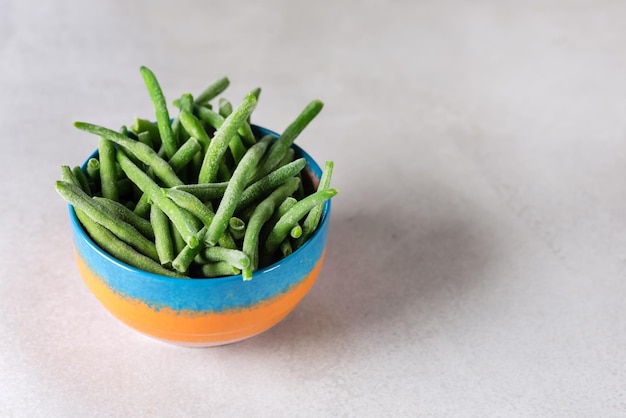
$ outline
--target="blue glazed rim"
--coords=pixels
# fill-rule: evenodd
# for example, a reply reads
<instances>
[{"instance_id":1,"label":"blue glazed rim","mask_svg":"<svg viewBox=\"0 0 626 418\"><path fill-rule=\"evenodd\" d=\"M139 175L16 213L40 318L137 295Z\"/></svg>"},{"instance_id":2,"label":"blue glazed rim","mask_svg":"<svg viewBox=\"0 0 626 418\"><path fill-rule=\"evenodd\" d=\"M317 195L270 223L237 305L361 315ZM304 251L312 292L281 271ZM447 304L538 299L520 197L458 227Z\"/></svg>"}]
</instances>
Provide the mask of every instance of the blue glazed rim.
<instances>
[{"instance_id":1,"label":"blue glazed rim","mask_svg":"<svg viewBox=\"0 0 626 418\"><path fill-rule=\"evenodd\" d=\"M120 271L126 271L135 276L141 276L148 280L159 282L165 285L171 285L185 283L185 286L204 287L208 285L220 286L244 282L241 274L211 278L195 278L189 279L168 277L138 269L119 260L100 248L89 236L76 216L73 206L68 204L70 221L74 239L80 239L93 252ZM287 257L281 259L272 264L254 272L252 280L245 283L251 283L260 281L289 260L296 260L309 250L309 247L318 241L319 235L327 233L331 203L330 199L325 202L319 225L309 239ZM305 158L306 162L305 169L314 176L316 181L319 181L322 171L319 165L309 154L296 144L291 145L297 156ZM278 134L268 129L256 125L252 125L253 130L260 135L271 135L278 139ZM88 160L98 155L97 149L83 163L82 168L85 169Z\"/></svg>"}]
</instances>

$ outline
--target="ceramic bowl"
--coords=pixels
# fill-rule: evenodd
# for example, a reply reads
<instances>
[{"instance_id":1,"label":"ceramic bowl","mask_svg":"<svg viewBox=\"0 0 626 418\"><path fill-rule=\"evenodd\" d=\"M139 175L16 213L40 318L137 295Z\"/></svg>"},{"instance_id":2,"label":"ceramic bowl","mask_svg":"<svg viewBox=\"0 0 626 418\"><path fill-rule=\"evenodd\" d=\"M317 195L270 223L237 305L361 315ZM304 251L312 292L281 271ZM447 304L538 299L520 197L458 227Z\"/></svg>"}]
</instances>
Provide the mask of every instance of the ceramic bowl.
<instances>
[{"instance_id":1,"label":"ceramic bowl","mask_svg":"<svg viewBox=\"0 0 626 418\"><path fill-rule=\"evenodd\" d=\"M227 344L246 339L269 329L288 315L311 289L322 267L325 252L331 205L327 200L318 228L309 240L287 257L267 267L254 272L252 280L244 281L241 275L216 278L188 279L176 279L143 271L119 261L104 251L92 241L79 222L73 208L69 206L69 213L76 261L84 283L106 309L115 317L128 326L148 336L178 345L203 347ZM307 160L305 171L315 185L321 174L320 166L301 148L294 145L295 152ZM265 129L256 127L261 134L274 133Z\"/></svg>"}]
</instances>

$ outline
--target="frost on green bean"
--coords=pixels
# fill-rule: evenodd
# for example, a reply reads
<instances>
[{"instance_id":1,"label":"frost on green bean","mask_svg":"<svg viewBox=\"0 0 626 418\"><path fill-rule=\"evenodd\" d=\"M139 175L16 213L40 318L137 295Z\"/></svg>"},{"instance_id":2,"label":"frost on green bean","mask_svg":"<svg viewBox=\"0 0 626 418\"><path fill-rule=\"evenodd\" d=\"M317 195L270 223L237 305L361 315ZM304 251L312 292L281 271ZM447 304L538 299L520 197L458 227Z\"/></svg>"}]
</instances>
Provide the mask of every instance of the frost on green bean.
<instances>
[{"instance_id":1,"label":"frost on green bean","mask_svg":"<svg viewBox=\"0 0 626 418\"><path fill-rule=\"evenodd\" d=\"M267 197L255 207L251 215L246 229L242 246L243 252L248 255L251 261L251 265L242 270L243 280L248 280L252 279L253 271L258 268L260 232L265 223L269 220L277 207L296 190L300 182L298 178L292 177L278 187Z\"/></svg>"},{"instance_id":2,"label":"frost on green bean","mask_svg":"<svg viewBox=\"0 0 626 418\"><path fill-rule=\"evenodd\" d=\"M93 124L82 122L74 122L77 128L105 138L121 146L143 163L150 167L150 168L159 179L163 181L165 185L169 187L184 183L178 177L172 167L151 148L145 144L127 137L115 131ZM175 149L172 155L176 153Z\"/></svg>"},{"instance_id":3,"label":"frost on green bean","mask_svg":"<svg viewBox=\"0 0 626 418\"><path fill-rule=\"evenodd\" d=\"M115 147L113 142L105 138L101 138L99 142L100 179L101 181L101 192L102 196L115 201L119 201L119 193L117 187L117 171L115 155Z\"/></svg>"},{"instance_id":4,"label":"frost on green bean","mask_svg":"<svg viewBox=\"0 0 626 418\"><path fill-rule=\"evenodd\" d=\"M137 229L141 234L150 239L154 239L154 232L152 226L149 221L139 216L123 204L103 197L94 197L93 199L105 207L115 216L123 221L128 223Z\"/></svg>"},{"instance_id":5,"label":"frost on green bean","mask_svg":"<svg viewBox=\"0 0 626 418\"><path fill-rule=\"evenodd\" d=\"M224 154L228 147L231 140L238 130L255 108L256 104L256 99L250 94L226 119L217 131L212 139L202 164L198 178L198 183L210 183L215 181L220 163Z\"/></svg>"},{"instance_id":6,"label":"frost on green bean","mask_svg":"<svg viewBox=\"0 0 626 418\"><path fill-rule=\"evenodd\" d=\"M239 161L245 152L246 148L241 137L248 134L248 130L244 127L249 126L245 121L233 136L228 145L235 160L235 163ZM213 128L217 130L223 125L226 119L232 112L225 116L215 112L203 106L198 106L196 109L197 116ZM253 138L251 145L248 140L246 145L251 146L257 141Z\"/></svg>"},{"instance_id":7,"label":"frost on green bean","mask_svg":"<svg viewBox=\"0 0 626 418\"><path fill-rule=\"evenodd\" d=\"M100 163L98 159L92 157L87 161L86 168L87 174L89 178L90 179L94 182L100 182Z\"/></svg>"},{"instance_id":8,"label":"frost on green bean","mask_svg":"<svg viewBox=\"0 0 626 418\"><path fill-rule=\"evenodd\" d=\"M170 221L162 210L156 205L151 205L150 216L150 223L154 232L155 245L160 263L164 266L170 266L175 256L174 251L174 243L170 231Z\"/></svg>"},{"instance_id":9,"label":"frost on green bean","mask_svg":"<svg viewBox=\"0 0 626 418\"><path fill-rule=\"evenodd\" d=\"M240 270L233 266L229 263L224 261L219 261L217 262L212 262L204 264L200 267L201 274L205 277L211 277L230 276L239 274Z\"/></svg>"},{"instance_id":10,"label":"frost on green bean","mask_svg":"<svg viewBox=\"0 0 626 418\"><path fill-rule=\"evenodd\" d=\"M158 126L154 123L148 120L135 117L133 124L130 125L130 130L137 136L144 132L148 132L153 143L153 146L156 150L161 144L160 135Z\"/></svg>"},{"instance_id":11,"label":"frost on green bean","mask_svg":"<svg viewBox=\"0 0 626 418\"><path fill-rule=\"evenodd\" d=\"M230 83L229 79L227 77L223 77L213 82L213 83L208 86L195 98L194 103L197 104L202 104L207 103L213 99L226 90Z\"/></svg>"},{"instance_id":12,"label":"frost on green bean","mask_svg":"<svg viewBox=\"0 0 626 418\"><path fill-rule=\"evenodd\" d=\"M323 103L318 100L312 100L297 117L283 132L277 140L275 141L257 172L255 179L262 177L273 170L282 159L286 151L290 148L294 141L300 134L319 113L323 107Z\"/></svg>"},{"instance_id":13,"label":"frost on green bean","mask_svg":"<svg viewBox=\"0 0 626 418\"><path fill-rule=\"evenodd\" d=\"M184 276L163 267L157 262L151 258L139 253L135 249L119 239L106 228L94 221L81 210L75 210L76 215L83 227L94 242L105 251L117 259L131 266L147 272L172 277L180 278Z\"/></svg>"},{"instance_id":14,"label":"frost on green bean","mask_svg":"<svg viewBox=\"0 0 626 418\"><path fill-rule=\"evenodd\" d=\"M238 217L231 217L228 223L228 229L233 237L233 238L238 240L243 238L245 233L246 226L245 221Z\"/></svg>"},{"instance_id":15,"label":"frost on green bean","mask_svg":"<svg viewBox=\"0 0 626 418\"><path fill-rule=\"evenodd\" d=\"M176 186L170 189L184 191L191 194L195 196L204 202L216 199L221 199L226 189L228 182L221 182L217 183L189 184Z\"/></svg>"},{"instance_id":16,"label":"frost on green bean","mask_svg":"<svg viewBox=\"0 0 626 418\"><path fill-rule=\"evenodd\" d=\"M141 66L140 71L154 106L157 123L161 140L165 148L166 155L169 157L173 156L177 148L177 143L170 124L170 118L169 113L164 95L157 79L153 72L145 66Z\"/></svg>"},{"instance_id":17,"label":"frost on green bean","mask_svg":"<svg viewBox=\"0 0 626 418\"><path fill-rule=\"evenodd\" d=\"M187 244L191 247L195 247L200 243L196 236L197 232L193 224L177 205L169 199L158 185L144 172L131 161L122 150L118 150L117 155L117 160L126 174L148 198L162 210L172 221Z\"/></svg>"},{"instance_id":18,"label":"frost on green bean","mask_svg":"<svg viewBox=\"0 0 626 418\"><path fill-rule=\"evenodd\" d=\"M200 121L189 111L182 109L179 115L180 121L183 127L187 132L190 136L196 139L201 143L204 150L208 149L211 140L204 127Z\"/></svg>"},{"instance_id":19,"label":"frost on green bean","mask_svg":"<svg viewBox=\"0 0 626 418\"><path fill-rule=\"evenodd\" d=\"M75 177L78 181L81 188L84 191L89 195L91 195L92 194L91 189L89 185L89 182L85 174L82 170L80 166L76 166L72 168L72 171Z\"/></svg>"},{"instance_id":20,"label":"frost on green bean","mask_svg":"<svg viewBox=\"0 0 626 418\"><path fill-rule=\"evenodd\" d=\"M245 187L249 177L264 154L271 141L271 137L266 137L260 141L248 150L241 161L237 166L230 181L229 181L223 197L216 212L213 222L209 225L209 229L205 238L208 245L215 245L228 226L228 222L235 211L241 195Z\"/></svg>"},{"instance_id":21,"label":"frost on green bean","mask_svg":"<svg viewBox=\"0 0 626 418\"><path fill-rule=\"evenodd\" d=\"M316 229L320 221L324 206L324 202L311 209L302 223L302 234L296 241L296 247L301 246L313 233ZM317 189L318 190L322 190L330 186L334 165L334 161L327 161L322 172Z\"/></svg>"},{"instance_id":22,"label":"frost on green bean","mask_svg":"<svg viewBox=\"0 0 626 418\"><path fill-rule=\"evenodd\" d=\"M270 255L274 253L281 243L289 234L291 230L296 224L301 219L314 207L333 197L337 194L337 189L327 188L309 195L303 199L299 201L280 218L268 236L265 243L265 250Z\"/></svg>"},{"instance_id":23,"label":"frost on green bean","mask_svg":"<svg viewBox=\"0 0 626 418\"><path fill-rule=\"evenodd\" d=\"M82 211L93 220L109 230L122 240L144 254L153 259L158 259L155 246L152 242L145 237L135 228L131 225L117 218L107 209L102 205L94 200L81 189L73 184L62 181L56 181L56 190L66 201L76 208Z\"/></svg>"},{"instance_id":24,"label":"frost on green bean","mask_svg":"<svg viewBox=\"0 0 626 418\"><path fill-rule=\"evenodd\" d=\"M210 262L214 262L223 261L227 262L237 269L244 269L250 265L250 257L240 250L234 249L229 249L215 246L205 248L202 252L203 257Z\"/></svg>"},{"instance_id":25,"label":"frost on green bean","mask_svg":"<svg viewBox=\"0 0 626 418\"><path fill-rule=\"evenodd\" d=\"M237 207L239 210L246 207L266 195L266 194L297 174L306 166L306 161L304 158L300 158L290 163L275 170L245 188Z\"/></svg>"}]
</instances>

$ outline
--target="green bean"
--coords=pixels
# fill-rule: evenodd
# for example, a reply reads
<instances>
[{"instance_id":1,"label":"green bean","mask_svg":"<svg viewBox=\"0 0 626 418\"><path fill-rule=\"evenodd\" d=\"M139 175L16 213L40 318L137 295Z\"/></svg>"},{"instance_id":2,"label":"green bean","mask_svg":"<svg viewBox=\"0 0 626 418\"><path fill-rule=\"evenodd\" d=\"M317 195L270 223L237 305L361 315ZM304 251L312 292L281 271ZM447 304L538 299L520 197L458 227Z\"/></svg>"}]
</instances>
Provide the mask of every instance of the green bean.
<instances>
[{"instance_id":1,"label":"green bean","mask_svg":"<svg viewBox=\"0 0 626 418\"><path fill-rule=\"evenodd\" d=\"M138 136L142 132L150 132L150 137L153 143L154 148L157 149L161 144L160 134L158 126L154 123L145 119L138 118L136 117L133 124L130 125L130 130Z\"/></svg>"},{"instance_id":2,"label":"green bean","mask_svg":"<svg viewBox=\"0 0 626 418\"><path fill-rule=\"evenodd\" d=\"M280 250L283 257L286 257L292 254L293 250L291 243L288 239L285 239L280 245Z\"/></svg>"},{"instance_id":3,"label":"green bean","mask_svg":"<svg viewBox=\"0 0 626 418\"><path fill-rule=\"evenodd\" d=\"M300 158L288 164L275 170L247 187L242 194L239 202L236 208L239 210L246 207L269 192L269 191L274 189L301 171L306 165L306 161L304 158Z\"/></svg>"},{"instance_id":4,"label":"green bean","mask_svg":"<svg viewBox=\"0 0 626 418\"><path fill-rule=\"evenodd\" d=\"M181 235L171 221L169 222L170 226L170 232L174 245L174 250L175 254L177 254L181 252L186 246L186 244Z\"/></svg>"},{"instance_id":5,"label":"green bean","mask_svg":"<svg viewBox=\"0 0 626 418\"><path fill-rule=\"evenodd\" d=\"M250 258L246 254L239 250L214 246L205 248L202 252L203 257L210 262L224 261L240 270L250 266Z\"/></svg>"},{"instance_id":6,"label":"green bean","mask_svg":"<svg viewBox=\"0 0 626 418\"><path fill-rule=\"evenodd\" d=\"M202 145L203 150L207 150L211 141L201 122L189 111L182 109L179 115L179 119L183 127L187 132L192 137L196 138Z\"/></svg>"},{"instance_id":7,"label":"green bean","mask_svg":"<svg viewBox=\"0 0 626 418\"><path fill-rule=\"evenodd\" d=\"M319 113L323 107L323 103L317 99L308 104L305 108L291 124L286 128L278 139L273 144L257 173L256 180L273 170L283 157L284 153L289 149L297 137Z\"/></svg>"},{"instance_id":8,"label":"green bean","mask_svg":"<svg viewBox=\"0 0 626 418\"><path fill-rule=\"evenodd\" d=\"M204 238L207 231L207 227L205 226L200 230L196 236L199 240L199 244L193 248L187 244L176 256L172 262L172 267L176 270L182 273L187 272L191 264L196 256L201 252L204 247Z\"/></svg>"},{"instance_id":9,"label":"green bean","mask_svg":"<svg viewBox=\"0 0 626 418\"><path fill-rule=\"evenodd\" d=\"M86 166L87 174L90 179L95 182L100 182L100 163L98 159L96 158L90 158L87 162Z\"/></svg>"},{"instance_id":10,"label":"green bean","mask_svg":"<svg viewBox=\"0 0 626 418\"><path fill-rule=\"evenodd\" d=\"M236 217L231 217L228 224L228 229L233 237L233 238L238 240L243 238L245 233L246 225L244 221L240 218Z\"/></svg>"},{"instance_id":11,"label":"green bean","mask_svg":"<svg viewBox=\"0 0 626 418\"><path fill-rule=\"evenodd\" d=\"M192 161L195 155L199 154L201 147L198 141L193 138L189 138L176 152L172 158L168 162L168 163L176 173L180 171L188 164ZM148 217L150 210L150 206L149 199L143 194L138 201L134 211L138 215L144 218ZM152 173L149 169L148 174Z\"/></svg>"},{"instance_id":12,"label":"green bean","mask_svg":"<svg viewBox=\"0 0 626 418\"><path fill-rule=\"evenodd\" d=\"M150 133L147 131L143 132L141 132L136 135L139 142L143 143L153 149L154 147Z\"/></svg>"},{"instance_id":13,"label":"green bean","mask_svg":"<svg viewBox=\"0 0 626 418\"><path fill-rule=\"evenodd\" d=\"M228 145L234 158L236 163L241 159L246 150L246 146L243 143L239 132L245 132L242 128L248 123L243 123L237 131L237 134L233 136ZM223 125L225 118L223 115L214 112L204 107L201 107L197 112L200 118L217 130ZM253 141L252 146L253 144L257 141Z\"/></svg>"},{"instance_id":14,"label":"green bean","mask_svg":"<svg viewBox=\"0 0 626 418\"><path fill-rule=\"evenodd\" d=\"M84 228L95 243L105 251L117 259L131 266L141 270L165 276L178 278L183 276L163 267L156 261L138 252L133 248L122 241L106 228L94 221L81 210L75 210L76 215Z\"/></svg>"},{"instance_id":15,"label":"green bean","mask_svg":"<svg viewBox=\"0 0 626 418\"><path fill-rule=\"evenodd\" d=\"M286 213L282 216L273 228L265 242L265 249L270 256L277 249L280 244L289 234L291 230L299 220L305 216L312 208L337 194L337 190L332 188L327 188L311 194L298 202Z\"/></svg>"},{"instance_id":16,"label":"green bean","mask_svg":"<svg viewBox=\"0 0 626 418\"><path fill-rule=\"evenodd\" d=\"M293 148L289 148L285 153L282 160L278 163L277 168L281 167L290 163L294 161L295 154L295 150Z\"/></svg>"},{"instance_id":17,"label":"green bean","mask_svg":"<svg viewBox=\"0 0 626 418\"><path fill-rule=\"evenodd\" d=\"M166 155L171 158L177 150L177 143L170 124L170 118L169 113L164 95L156 77L152 71L143 65L140 70L140 71L154 106L158 128L161 140L165 148Z\"/></svg>"},{"instance_id":18,"label":"green bean","mask_svg":"<svg viewBox=\"0 0 626 418\"><path fill-rule=\"evenodd\" d=\"M197 198L189 193L175 189L164 189L165 194L180 207L188 211L202 222L206 228L213 222L215 215L212 209ZM236 245L230 234L223 234L219 240L220 245L227 248L236 248ZM206 235L206 231L203 235L203 237Z\"/></svg>"},{"instance_id":19,"label":"green bean","mask_svg":"<svg viewBox=\"0 0 626 418\"><path fill-rule=\"evenodd\" d=\"M231 114L233 110L232 104L231 103L228 99L224 98L220 98L218 103L219 105L219 114L223 117L225 118Z\"/></svg>"},{"instance_id":20,"label":"green bean","mask_svg":"<svg viewBox=\"0 0 626 418\"><path fill-rule=\"evenodd\" d=\"M228 184L214 218L209 227L205 240L207 244L211 246L216 244L218 240L228 227L228 222L235 211L240 197L251 174L264 154L272 139L268 135L248 150L241 161L237 166Z\"/></svg>"},{"instance_id":21,"label":"green bean","mask_svg":"<svg viewBox=\"0 0 626 418\"><path fill-rule=\"evenodd\" d=\"M197 117L208 125L216 130L220 128L223 123L225 118L218 113L210 109L205 106L194 106L194 112Z\"/></svg>"},{"instance_id":22,"label":"green bean","mask_svg":"<svg viewBox=\"0 0 626 418\"><path fill-rule=\"evenodd\" d=\"M266 223L270 226L273 227L283 215L297 203L297 198L296 200L293 196L289 196L283 201L278 205L269 221Z\"/></svg>"},{"instance_id":23,"label":"green bean","mask_svg":"<svg viewBox=\"0 0 626 418\"><path fill-rule=\"evenodd\" d=\"M176 173L183 169L188 164L192 161L196 154L200 153L202 147L198 140L192 137L185 141L176 152L169 160L168 163Z\"/></svg>"},{"instance_id":24,"label":"green bean","mask_svg":"<svg viewBox=\"0 0 626 418\"><path fill-rule=\"evenodd\" d=\"M133 211L134 213L143 218L146 219L149 217L151 203L147 195L145 193L141 195L141 196L137 202Z\"/></svg>"},{"instance_id":25,"label":"green bean","mask_svg":"<svg viewBox=\"0 0 626 418\"><path fill-rule=\"evenodd\" d=\"M180 112L179 115L175 118L171 124L173 134L176 139L178 145L187 140L190 135L187 135L188 131L179 129L181 128ZM190 93L186 93L181 96L179 105L179 109L189 112L193 112L193 97Z\"/></svg>"},{"instance_id":26,"label":"green bean","mask_svg":"<svg viewBox=\"0 0 626 418\"><path fill-rule=\"evenodd\" d=\"M131 161L122 150L118 150L117 155L117 159L126 175L138 186L147 197L150 200L155 204L171 219L175 226L181 234L186 243L192 248L198 245L199 241L196 235L198 233L193 224L177 205L169 199L157 184L144 172Z\"/></svg>"},{"instance_id":27,"label":"green bean","mask_svg":"<svg viewBox=\"0 0 626 418\"><path fill-rule=\"evenodd\" d=\"M232 174L230 170L228 165L224 159L223 158L220 162L217 175L216 180L220 182L228 182L232 176Z\"/></svg>"},{"instance_id":28,"label":"green bean","mask_svg":"<svg viewBox=\"0 0 626 418\"><path fill-rule=\"evenodd\" d=\"M199 199L190 193L176 188L171 188L169 189L163 189L166 196L179 206L187 210L200 220L206 226L210 225L216 214Z\"/></svg>"},{"instance_id":29,"label":"green bean","mask_svg":"<svg viewBox=\"0 0 626 418\"><path fill-rule=\"evenodd\" d=\"M61 176L62 180L66 182L74 185L78 187L81 187L80 183L69 166L65 165L61 165Z\"/></svg>"},{"instance_id":30,"label":"green bean","mask_svg":"<svg viewBox=\"0 0 626 418\"><path fill-rule=\"evenodd\" d=\"M95 201L81 189L75 185L64 181L56 181L56 187L57 191L68 203L84 212L89 217L109 230L122 240L132 246L145 255L156 260L158 258L155 245L141 234L138 230L129 224L118 219L114 216L103 206Z\"/></svg>"},{"instance_id":31,"label":"green bean","mask_svg":"<svg viewBox=\"0 0 626 418\"><path fill-rule=\"evenodd\" d=\"M184 183L178 177L172 167L164 159L160 158L154 150L148 146L140 142L133 140L107 128L83 122L75 122L75 126L79 129L104 137L116 143L124 148L142 162L151 168L156 176L163 181L165 185L169 187Z\"/></svg>"},{"instance_id":32,"label":"green bean","mask_svg":"<svg viewBox=\"0 0 626 418\"><path fill-rule=\"evenodd\" d=\"M80 166L76 166L72 168L72 171L75 177L78 181L82 190L86 192L89 195L91 195L91 189L87 178L82 170Z\"/></svg>"},{"instance_id":33,"label":"green bean","mask_svg":"<svg viewBox=\"0 0 626 418\"><path fill-rule=\"evenodd\" d=\"M262 87L258 87L254 89L249 93L253 95L254 95L258 102L262 89L260 88Z\"/></svg>"},{"instance_id":34,"label":"green bean","mask_svg":"<svg viewBox=\"0 0 626 418\"><path fill-rule=\"evenodd\" d=\"M155 235L151 223L145 219L139 216L123 204L103 197L93 197L95 201L103 206L117 218L131 225L147 238L154 239Z\"/></svg>"},{"instance_id":35,"label":"green bean","mask_svg":"<svg viewBox=\"0 0 626 418\"><path fill-rule=\"evenodd\" d=\"M156 205L151 205L150 216L150 223L154 231L155 245L160 263L164 266L170 266L175 256L174 251L174 243L170 234L170 221L162 210Z\"/></svg>"},{"instance_id":36,"label":"green bean","mask_svg":"<svg viewBox=\"0 0 626 418\"><path fill-rule=\"evenodd\" d=\"M225 120L225 116L203 106L197 106L193 108L198 117L215 129L219 129ZM241 142L243 147L250 147L256 143L256 139L248 121L250 120L246 120L237 131L239 138L235 137L232 140Z\"/></svg>"},{"instance_id":37,"label":"green bean","mask_svg":"<svg viewBox=\"0 0 626 418\"><path fill-rule=\"evenodd\" d=\"M271 217L276 208L289 196L296 190L299 184L299 178L292 177L276 188L272 193L256 206L249 220L245 233L242 248L243 252L248 255L251 261L250 265L242 270L243 279L248 280L252 279L252 272L258 268L259 246L259 237L262 227Z\"/></svg>"},{"instance_id":38,"label":"green bean","mask_svg":"<svg viewBox=\"0 0 626 418\"><path fill-rule=\"evenodd\" d=\"M215 262L204 264L200 267L201 272L204 277L212 277L229 276L239 274L240 270L234 267L228 262L221 261Z\"/></svg>"},{"instance_id":39,"label":"green bean","mask_svg":"<svg viewBox=\"0 0 626 418\"><path fill-rule=\"evenodd\" d=\"M251 94L256 98L257 102L259 100L261 92L261 87L258 87L253 89L250 93ZM248 144L246 145L250 146L255 142L255 138L250 127L250 123L251 119L249 115L247 122L249 122L246 124L247 128L248 129L251 136L252 144ZM244 141L246 141L251 138L244 138Z\"/></svg>"},{"instance_id":40,"label":"green bean","mask_svg":"<svg viewBox=\"0 0 626 418\"><path fill-rule=\"evenodd\" d=\"M191 194L195 196L204 202L211 200L222 198L226 189L228 182L221 182L219 183L188 184L183 185L175 186L171 189L184 191Z\"/></svg>"},{"instance_id":41,"label":"green bean","mask_svg":"<svg viewBox=\"0 0 626 418\"><path fill-rule=\"evenodd\" d=\"M296 199L290 196L289 196L280 204L276 211L276 215L277 215L279 219L281 217L298 202L297 201Z\"/></svg>"},{"instance_id":42,"label":"green bean","mask_svg":"<svg viewBox=\"0 0 626 418\"><path fill-rule=\"evenodd\" d=\"M119 193L117 187L117 170L115 156L115 147L113 142L105 138L101 138L99 142L100 180L101 178L101 192L104 197L117 201L119 200Z\"/></svg>"},{"instance_id":43,"label":"green bean","mask_svg":"<svg viewBox=\"0 0 626 418\"><path fill-rule=\"evenodd\" d=\"M254 109L256 105L256 100L253 95L248 95L244 101L239 105L216 132L210 144L202 164L199 175L198 183L207 183L214 182L216 177L220 162L232 138Z\"/></svg>"},{"instance_id":44,"label":"green bean","mask_svg":"<svg viewBox=\"0 0 626 418\"><path fill-rule=\"evenodd\" d=\"M194 103L197 104L202 104L206 103L210 101L226 90L230 83L228 77L222 77L214 82L210 85L196 97Z\"/></svg>"},{"instance_id":45,"label":"green bean","mask_svg":"<svg viewBox=\"0 0 626 418\"><path fill-rule=\"evenodd\" d=\"M288 235L295 239L301 238L303 229L302 228L299 224L297 224L293 226Z\"/></svg>"},{"instance_id":46,"label":"green bean","mask_svg":"<svg viewBox=\"0 0 626 418\"><path fill-rule=\"evenodd\" d=\"M302 224L302 235L296 242L297 247L301 246L312 234L318 226L323 210L324 204L322 203L312 208L308 215L306 217ZM317 189L318 190L322 190L329 187L335 162L331 161L327 161L321 175Z\"/></svg>"}]
</instances>

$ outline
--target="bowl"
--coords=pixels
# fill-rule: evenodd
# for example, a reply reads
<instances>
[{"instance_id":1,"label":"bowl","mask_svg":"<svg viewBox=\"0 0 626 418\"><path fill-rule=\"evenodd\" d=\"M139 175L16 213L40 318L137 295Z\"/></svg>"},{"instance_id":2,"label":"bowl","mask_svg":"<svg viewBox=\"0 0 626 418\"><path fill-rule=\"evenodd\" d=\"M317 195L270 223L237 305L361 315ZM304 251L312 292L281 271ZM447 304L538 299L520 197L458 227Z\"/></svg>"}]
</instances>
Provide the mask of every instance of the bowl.
<instances>
[{"instance_id":1,"label":"bowl","mask_svg":"<svg viewBox=\"0 0 626 418\"><path fill-rule=\"evenodd\" d=\"M241 275L213 278L187 279L172 278L143 271L119 261L97 246L85 231L77 218L73 206L68 206L76 262L84 283L106 309L116 318L136 331L159 340L183 346L204 347L228 344L249 338L265 331L277 324L291 312L311 289L320 271L324 259L331 204L329 199L325 204L319 225L314 233L303 245L288 256L269 266L255 271L252 280L244 281ZM293 145L296 154L305 158L307 163L305 170L314 184L320 180L321 168L301 147ZM254 127L262 134L279 135L264 128Z\"/></svg>"}]
</instances>

